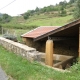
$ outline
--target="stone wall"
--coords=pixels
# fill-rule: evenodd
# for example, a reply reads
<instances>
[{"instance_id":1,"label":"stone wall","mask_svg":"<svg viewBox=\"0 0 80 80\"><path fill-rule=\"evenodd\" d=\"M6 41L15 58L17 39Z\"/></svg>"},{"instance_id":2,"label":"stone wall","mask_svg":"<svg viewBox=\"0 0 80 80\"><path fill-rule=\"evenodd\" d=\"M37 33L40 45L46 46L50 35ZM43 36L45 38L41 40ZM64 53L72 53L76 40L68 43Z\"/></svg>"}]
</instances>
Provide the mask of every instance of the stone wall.
<instances>
[{"instance_id":1,"label":"stone wall","mask_svg":"<svg viewBox=\"0 0 80 80\"><path fill-rule=\"evenodd\" d=\"M24 44L28 45L30 47L36 48L36 50L41 52L45 52L45 46L46 42L44 41L38 41L34 42L32 38L22 38Z\"/></svg>"},{"instance_id":2,"label":"stone wall","mask_svg":"<svg viewBox=\"0 0 80 80\"><path fill-rule=\"evenodd\" d=\"M78 42L79 43L78 39L73 39L71 40L64 40L58 41L54 41L54 54L60 54L65 55L78 57L78 44L79 46ZM25 44L29 46L37 49L38 51L43 52L45 53L45 49L46 41L44 41L34 42L33 39L25 38L23 38L23 42L25 42Z\"/></svg>"},{"instance_id":3,"label":"stone wall","mask_svg":"<svg viewBox=\"0 0 80 80\"><path fill-rule=\"evenodd\" d=\"M56 54L60 54L65 55L78 57L78 40L65 40L63 41L58 41L54 42L54 53Z\"/></svg>"},{"instance_id":4,"label":"stone wall","mask_svg":"<svg viewBox=\"0 0 80 80\"><path fill-rule=\"evenodd\" d=\"M41 55L35 50L37 49L29 47L26 45L22 44L9 40L2 37L0 37L0 45L1 45L8 50L22 56L26 58L27 60L32 61L38 60L38 56Z\"/></svg>"}]
</instances>

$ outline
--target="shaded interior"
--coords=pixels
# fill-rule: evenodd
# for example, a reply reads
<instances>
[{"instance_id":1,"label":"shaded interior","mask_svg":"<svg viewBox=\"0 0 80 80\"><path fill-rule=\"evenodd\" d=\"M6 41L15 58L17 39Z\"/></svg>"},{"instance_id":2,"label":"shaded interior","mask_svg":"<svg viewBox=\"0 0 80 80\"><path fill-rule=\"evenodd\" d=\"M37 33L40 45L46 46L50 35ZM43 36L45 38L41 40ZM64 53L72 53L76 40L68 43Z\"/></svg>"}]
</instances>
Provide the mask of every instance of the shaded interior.
<instances>
[{"instance_id":1,"label":"shaded interior","mask_svg":"<svg viewBox=\"0 0 80 80\"><path fill-rule=\"evenodd\" d=\"M73 60L76 59L72 56L61 55L57 54L53 54L53 67L64 69L69 68L71 68L69 67L73 64ZM41 57L40 61L45 64L45 54L42 54Z\"/></svg>"}]
</instances>

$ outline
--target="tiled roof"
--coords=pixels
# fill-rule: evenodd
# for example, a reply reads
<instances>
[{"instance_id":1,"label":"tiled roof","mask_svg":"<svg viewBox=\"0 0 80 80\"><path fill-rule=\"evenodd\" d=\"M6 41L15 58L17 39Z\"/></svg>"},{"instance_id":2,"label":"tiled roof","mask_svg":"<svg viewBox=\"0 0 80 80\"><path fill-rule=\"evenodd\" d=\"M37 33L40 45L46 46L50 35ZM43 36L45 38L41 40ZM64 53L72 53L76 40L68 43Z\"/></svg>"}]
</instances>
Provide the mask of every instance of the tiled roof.
<instances>
[{"instance_id":1,"label":"tiled roof","mask_svg":"<svg viewBox=\"0 0 80 80\"><path fill-rule=\"evenodd\" d=\"M26 33L20 36L24 37L35 38L40 36L46 33L56 29L60 27L58 26L43 26L39 27Z\"/></svg>"}]
</instances>

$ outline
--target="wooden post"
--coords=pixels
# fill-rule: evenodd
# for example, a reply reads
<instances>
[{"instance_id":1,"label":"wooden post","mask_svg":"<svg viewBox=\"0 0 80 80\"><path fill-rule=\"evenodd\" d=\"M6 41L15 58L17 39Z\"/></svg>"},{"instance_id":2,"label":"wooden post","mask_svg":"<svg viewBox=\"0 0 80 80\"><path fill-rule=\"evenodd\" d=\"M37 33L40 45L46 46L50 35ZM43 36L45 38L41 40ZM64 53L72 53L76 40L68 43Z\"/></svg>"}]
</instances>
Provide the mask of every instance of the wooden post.
<instances>
[{"instance_id":1,"label":"wooden post","mask_svg":"<svg viewBox=\"0 0 80 80\"><path fill-rule=\"evenodd\" d=\"M45 60L45 64L51 66L53 66L53 41L51 40L47 40L46 43L46 49Z\"/></svg>"},{"instance_id":2,"label":"wooden post","mask_svg":"<svg viewBox=\"0 0 80 80\"><path fill-rule=\"evenodd\" d=\"M80 27L79 27L79 50L78 50L79 51L79 58L80 58ZM79 25L80 26L80 25Z\"/></svg>"}]
</instances>

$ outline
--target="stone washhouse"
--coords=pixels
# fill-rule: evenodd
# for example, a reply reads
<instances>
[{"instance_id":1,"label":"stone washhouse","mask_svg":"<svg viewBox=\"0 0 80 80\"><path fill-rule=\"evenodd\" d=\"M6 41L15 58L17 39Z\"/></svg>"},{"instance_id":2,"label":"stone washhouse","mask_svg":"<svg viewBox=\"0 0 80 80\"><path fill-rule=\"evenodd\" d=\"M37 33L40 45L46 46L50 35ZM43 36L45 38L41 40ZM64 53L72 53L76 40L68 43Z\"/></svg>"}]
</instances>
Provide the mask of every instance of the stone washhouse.
<instances>
[{"instance_id":1,"label":"stone washhouse","mask_svg":"<svg viewBox=\"0 0 80 80\"><path fill-rule=\"evenodd\" d=\"M21 36L24 43L25 44L31 47L36 48L36 50L41 52L44 53L45 53L46 44L47 40L52 40L53 42L52 41L53 45L53 51L52 49L53 53L52 53L54 57L56 53L57 56L59 53L59 56L63 55L63 56L65 55L71 57L69 56L74 56L72 57L76 58L80 57L80 19L79 19L77 20L76 20L65 25L60 27L58 26L45 26L39 27L33 30L22 35ZM62 60L65 61L65 58ZM44 54L43 55L44 57Z\"/></svg>"}]
</instances>

